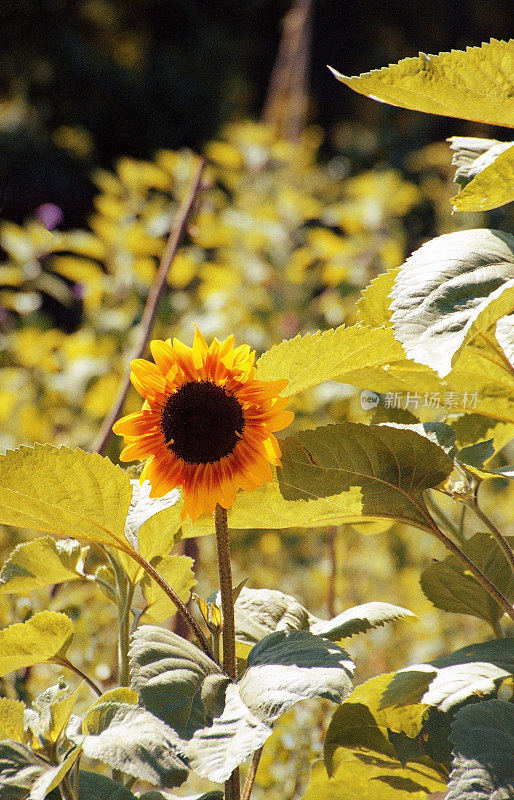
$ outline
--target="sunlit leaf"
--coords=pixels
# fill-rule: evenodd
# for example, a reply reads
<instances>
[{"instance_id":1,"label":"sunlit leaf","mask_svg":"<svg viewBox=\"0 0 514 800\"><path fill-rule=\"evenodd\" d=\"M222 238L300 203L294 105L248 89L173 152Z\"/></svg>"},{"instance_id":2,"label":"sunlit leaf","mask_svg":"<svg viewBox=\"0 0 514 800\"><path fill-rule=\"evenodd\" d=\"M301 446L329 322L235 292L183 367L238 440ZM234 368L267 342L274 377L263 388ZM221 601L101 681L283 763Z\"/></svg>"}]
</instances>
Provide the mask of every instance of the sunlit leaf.
<instances>
[{"instance_id":1,"label":"sunlit leaf","mask_svg":"<svg viewBox=\"0 0 514 800\"><path fill-rule=\"evenodd\" d=\"M401 269L392 292L392 321L396 336L403 344L408 356L434 369L443 377L449 373L456 357L462 347L480 333L484 333L501 317L511 312L514 306L514 236L485 228L446 234L429 241L409 257Z\"/></svg>"},{"instance_id":2,"label":"sunlit leaf","mask_svg":"<svg viewBox=\"0 0 514 800\"><path fill-rule=\"evenodd\" d=\"M514 40L502 41L492 39L478 47L467 47L465 51L454 50L436 55L421 54L417 57L404 59L397 64L353 77L347 77L332 69L335 77L358 92L389 104L430 113L480 121L495 125L514 126L514 101L512 97L512 75L514 71Z\"/></svg>"},{"instance_id":3,"label":"sunlit leaf","mask_svg":"<svg viewBox=\"0 0 514 800\"><path fill-rule=\"evenodd\" d=\"M69 721L78 696L82 689L81 684L72 692L64 682L60 682L49 687L36 698L26 713L26 723L32 735L32 745L36 749L42 746L46 746L48 742L56 742Z\"/></svg>"},{"instance_id":4,"label":"sunlit leaf","mask_svg":"<svg viewBox=\"0 0 514 800\"><path fill-rule=\"evenodd\" d=\"M53 660L63 656L72 639L74 630L72 621L64 614L51 611L43 611L36 614L24 623L14 624L0 632L0 675L4 675L10 671Z\"/></svg>"},{"instance_id":5,"label":"sunlit leaf","mask_svg":"<svg viewBox=\"0 0 514 800\"><path fill-rule=\"evenodd\" d=\"M426 597L438 608L456 613L470 614L494 625L502 616L504 611L470 573L456 556L450 555L441 561L434 561L425 568L420 579L421 586ZM509 562L491 534L479 532L462 544L462 550L484 573L507 598L514 596L514 584Z\"/></svg>"},{"instance_id":6,"label":"sunlit leaf","mask_svg":"<svg viewBox=\"0 0 514 800\"><path fill-rule=\"evenodd\" d=\"M331 496L358 487L362 498L362 516L401 519L427 529L431 527L422 496L423 490L435 486L445 479L451 470L451 462L441 448L414 432L386 426L370 426L347 422L301 433L284 441L282 449L282 468L278 474L281 490L286 500L297 500L301 498L307 503L312 499Z\"/></svg>"},{"instance_id":7,"label":"sunlit leaf","mask_svg":"<svg viewBox=\"0 0 514 800\"><path fill-rule=\"evenodd\" d=\"M23 702L17 700L0 697L0 739L11 739L17 742L24 742L24 726L23 722L25 706Z\"/></svg>"},{"instance_id":8,"label":"sunlit leaf","mask_svg":"<svg viewBox=\"0 0 514 800\"><path fill-rule=\"evenodd\" d=\"M512 767L512 758L514 751L514 704L494 699L466 706L458 711L452 723L450 739L453 744L453 762L448 787L447 800L481 800L485 798L506 798L514 796L514 773Z\"/></svg>"},{"instance_id":9,"label":"sunlit leaf","mask_svg":"<svg viewBox=\"0 0 514 800\"><path fill-rule=\"evenodd\" d=\"M153 559L152 564L184 603L187 603L190 597L192 587L197 584L192 567L194 563L192 559L186 556L170 555L164 557ZM177 608L163 591L149 576L145 575L141 582L142 592L147 605L140 619L141 623L158 623L175 614Z\"/></svg>"},{"instance_id":10,"label":"sunlit leaf","mask_svg":"<svg viewBox=\"0 0 514 800\"><path fill-rule=\"evenodd\" d=\"M491 151L476 160L475 165L478 174L463 188L459 194L451 198L454 210L463 211L483 211L498 207L514 200L514 142L497 144L495 158L491 158Z\"/></svg>"},{"instance_id":11,"label":"sunlit leaf","mask_svg":"<svg viewBox=\"0 0 514 800\"><path fill-rule=\"evenodd\" d=\"M399 272L399 268L395 268L387 271L372 280L366 288L362 291L361 296L356 306L357 314L357 319L360 324L372 327L378 327L382 325L389 326L392 313L390 309L391 300L390 293L393 288L395 280Z\"/></svg>"},{"instance_id":12,"label":"sunlit leaf","mask_svg":"<svg viewBox=\"0 0 514 800\"><path fill-rule=\"evenodd\" d=\"M27 595L36 588L83 578L82 563L88 548L81 545L74 539L56 540L50 537L42 537L28 542L22 542L13 550L3 566L0 575L0 590L9 593L20 595Z\"/></svg>"},{"instance_id":13,"label":"sunlit leaf","mask_svg":"<svg viewBox=\"0 0 514 800\"><path fill-rule=\"evenodd\" d=\"M70 536L111 545L129 552L131 548L124 536L125 520L132 496L130 479L122 470L107 459L96 454L45 445L36 445L32 448L23 447L0 457L0 464L2 471L2 483L0 487L0 521L5 524L25 527L48 532L62 536Z\"/></svg>"}]
</instances>

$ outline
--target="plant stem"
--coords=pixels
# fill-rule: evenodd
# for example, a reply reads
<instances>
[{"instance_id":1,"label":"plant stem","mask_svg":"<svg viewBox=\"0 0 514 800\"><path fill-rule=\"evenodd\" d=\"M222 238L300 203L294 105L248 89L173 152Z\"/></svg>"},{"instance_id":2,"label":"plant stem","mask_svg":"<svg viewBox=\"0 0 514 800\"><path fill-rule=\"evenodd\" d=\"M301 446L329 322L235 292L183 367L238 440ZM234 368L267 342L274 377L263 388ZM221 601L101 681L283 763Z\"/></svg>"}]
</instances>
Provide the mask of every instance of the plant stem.
<instances>
[{"instance_id":1,"label":"plant stem","mask_svg":"<svg viewBox=\"0 0 514 800\"><path fill-rule=\"evenodd\" d=\"M128 653L130 644L130 616L134 587L128 578L121 564L117 558L109 552L108 548L103 548L115 574L116 586L116 600L118 608L118 682L119 686L129 686L130 682L129 661Z\"/></svg>"},{"instance_id":2,"label":"plant stem","mask_svg":"<svg viewBox=\"0 0 514 800\"><path fill-rule=\"evenodd\" d=\"M327 608L330 619L336 616L335 608L336 583L337 575L337 526L331 526L328 531L328 543L330 570L328 579L327 596Z\"/></svg>"},{"instance_id":3,"label":"plant stem","mask_svg":"<svg viewBox=\"0 0 514 800\"><path fill-rule=\"evenodd\" d=\"M145 571L157 584L171 601L172 601L181 615L196 637L201 648L212 660L213 654L208 640L189 610L170 586L152 565L142 556L134 550L127 552Z\"/></svg>"},{"instance_id":4,"label":"plant stem","mask_svg":"<svg viewBox=\"0 0 514 800\"><path fill-rule=\"evenodd\" d=\"M476 497L467 501L466 505L473 510L476 515L486 526L493 535L508 560L512 570L514 571L514 554L505 538L494 524L479 506Z\"/></svg>"},{"instance_id":5,"label":"plant stem","mask_svg":"<svg viewBox=\"0 0 514 800\"><path fill-rule=\"evenodd\" d=\"M222 630L223 640L222 644L223 660L223 670L235 682L237 675L235 649L235 628L230 551L227 510L216 504L215 513L215 527L217 555L223 624ZM237 767L225 784L225 800L240 800L240 791L239 771Z\"/></svg>"},{"instance_id":6,"label":"plant stem","mask_svg":"<svg viewBox=\"0 0 514 800\"><path fill-rule=\"evenodd\" d=\"M243 790L242 799L240 800L250 800L259 764L263 749L263 747L261 747L254 752L247 776L245 782Z\"/></svg>"},{"instance_id":7,"label":"plant stem","mask_svg":"<svg viewBox=\"0 0 514 800\"><path fill-rule=\"evenodd\" d=\"M68 775L65 775L59 785L59 789L61 796L62 800L77 800L77 797L71 786Z\"/></svg>"},{"instance_id":8,"label":"plant stem","mask_svg":"<svg viewBox=\"0 0 514 800\"><path fill-rule=\"evenodd\" d=\"M151 332L158 307L166 287L166 279L171 265L184 235L188 219L194 204L197 193L200 187L202 174L206 159L200 158L188 191L177 213L164 250L154 282L149 292L144 309L140 325L139 342L129 360L139 358L144 354ZM120 413L130 386L130 370L127 369L125 378L118 392L117 396L103 422L99 432L90 448L92 452L104 453L113 425Z\"/></svg>"},{"instance_id":9,"label":"plant stem","mask_svg":"<svg viewBox=\"0 0 514 800\"><path fill-rule=\"evenodd\" d=\"M496 639L502 639L503 637L503 633L499 620L495 620L490 622L492 628Z\"/></svg>"},{"instance_id":10,"label":"plant stem","mask_svg":"<svg viewBox=\"0 0 514 800\"><path fill-rule=\"evenodd\" d=\"M69 669L82 678L93 691L100 697L103 693L101 689L79 668L73 664L65 657L61 656L62 657L56 656L51 662Z\"/></svg>"},{"instance_id":11,"label":"plant stem","mask_svg":"<svg viewBox=\"0 0 514 800\"><path fill-rule=\"evenodd\" d=\"M434 499L430 491L426 493L425 500L431 514L437 517L439 521L443 523L460 542L464 542L464 537L461 529L439 506Z\"/></svg>"},{"instance_id":12,"label":"plant stem","mask_svg":"<svg viewBox=\"0 0 514 800\"><path fill-rule=\"evenodd\" d=\"M514 620L514 608L508 600L479 568L451 539L442 532L433 520L431 520L431 530L436 537L452 554L456 556L459 560L469 571L509 617Z\"/></svg>"}]
</instances>

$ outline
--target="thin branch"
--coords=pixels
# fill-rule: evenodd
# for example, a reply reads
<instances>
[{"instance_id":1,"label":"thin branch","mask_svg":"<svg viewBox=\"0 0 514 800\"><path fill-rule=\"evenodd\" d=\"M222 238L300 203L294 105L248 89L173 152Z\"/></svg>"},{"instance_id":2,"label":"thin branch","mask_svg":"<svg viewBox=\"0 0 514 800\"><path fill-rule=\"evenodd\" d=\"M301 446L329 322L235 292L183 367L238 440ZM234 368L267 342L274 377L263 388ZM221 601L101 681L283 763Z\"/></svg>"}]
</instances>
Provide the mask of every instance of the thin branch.
<instances>
[{"instance_id":1,"label":"thin branch","mask_svg":"<svg viewBox=\"0 0 514 800\"><path fill-rule=\"evenodd\" d=\"M223 640L222 644L223 660L223 670L232 680L236 680L237 674L235 648L235 626L230 551L227 510L216 504L215 513L215 527L218 567L223 621L222 626ZM225 800L240 800L240 787L239 770L237 767L225 783Z\"/></svg>"},{"instance_id":2,"label":"thin branch","mask_svg":"<svg viewBox=\"0 0 514 800\"><path fill-rule=\"evenodd\" d=\"M66 667L82 678L93 691L100 697L103 693L101 689L79 668L68 660L67 658L62 656L60 657L56 656L52 661L54 663L60 666Z\"/></svg>"},{"instance_id":3,"label":"thin branch","mask_svg":"<svg viewBox=\"0 0 514 800\"><path fill-rule=\"evenodd\" d=\"M499 530L479 506L476 497L467 501L466 505L473 510L477 517L480 519L493 535L506 557L513 571L514 571L514 554L507 541Z\"/></svg>"},{"instance_id":4,"label":"thin branch","mask_svg":"<svg viewBox=\"0 0 514 800\"><path fill-rule=\"evenodd\" d=\"M180 207L169 235L154 282L149 292L140 324L140 336L138 345L129 360L141 357L145 352L151 333L155 316L166 287L166 278L182 239L185 232L189 216L192 210L196 196L200 188L205 159L200 158L196 172L192 180L187 194ZM92 452L104 453L113 425L120 414L127 394L130 387L130 370L127 369L125 378L120 388L117 396L110 410L104 420L96 438L90 448Z\"/></svg>"},{"instance_id":5,"label":"thin branch","mask_svg":"<svg viewBox=\"0 0 514 800\"><path fill-rule=\"evenodd\" d=\"M337 572L337 534L338 528L335 526L331 526L328 531L328 550L330 570L328 579L327 596L327 610L330 618L334 618L336 614L335 607L336 588Z\"/></svg>"},{"instance_id":6,"label":"thin branch","mask_svg":"<svg viewBox=\"0 0 514 800\"><path fill-rule=\"evenodd\" d=\"M514 375L514 368L503 349L497 340L493 335L492 339L486 332L482 331L481 330L480 335L492 348L498 356L507 370L510 374Z\"/></svg>"},{"instance_id":7,"label":"thin branch","mask_svg":"<svg viewBox=\"0 0 514 800\"><path fill-rule=\"evenodd\" d=\"M259 764L263 749L261 746L259 749L254 752L244 786L241 800L250 800Z\"/></svg>"}]
</instances>

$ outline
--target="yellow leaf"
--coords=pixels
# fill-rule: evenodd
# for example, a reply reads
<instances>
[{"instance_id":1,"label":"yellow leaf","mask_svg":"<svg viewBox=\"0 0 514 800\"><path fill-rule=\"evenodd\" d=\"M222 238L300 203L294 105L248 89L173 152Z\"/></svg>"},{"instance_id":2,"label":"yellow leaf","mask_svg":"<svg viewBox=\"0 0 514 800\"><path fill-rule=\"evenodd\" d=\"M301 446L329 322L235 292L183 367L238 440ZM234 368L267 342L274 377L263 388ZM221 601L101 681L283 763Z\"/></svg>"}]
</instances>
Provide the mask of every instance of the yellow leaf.
<instances>
[{"instance_id":1,"label":"yellow leaf","mask_svg":"<svg viewBox=\"0 0 514 800\"><path fill-rule=\"evenodd\" d=\"M514 200L514 142L510 147L497 156L495 160L480 172L463 188L459 194L451 198L454 210L461 211L480 211L492 209L510 202Z\"/></svg>"},{"instance_id":2,"label":"yellow leaf","mask_svg":"<svg viewBox=\"0 0 514 800\"><path fill-rule=\"evenodd\" d=\"M190 597L192 587L197 583L192 568L194 561L186 556L171 555L156 559L151 563L184 603L187 603ZM141 581L141 587L147 606L141 617L140 621L145 624L159 623L176 613L176 607L155 582L145 575Z\"/></svg>"},{"instance_id":3,"label":"yellow leaf","mask_svg":"<svg viewBox=\"0 0 514 800\"><path fill-rule=\"evenodd\" d=\"M74 630L72 622L65 614L51 611L44 611L36 614L26 622L12 625L0 632L0 675L4 675L11 671L41 663L48 662L63 656L72 639Z\"/></svg>"},{"instance_id":4,"label":"yellow leaf","mask_svg":"<svg viewBox=\"0 0 514 800\"><path fill-rule=\"evenodd\" d=\"M81 547L78 542L71 540L56 541L50 537L42 537L37 539L19 544L12 552L4 564L0 574L0 591L17 595L26 595L36 588L82 578L77 566L84 556L87 548Z\"/></svg>"},{"instance_id":5,"label":"yellow leaf","mask_svg":"<svg viewBox=\"0 0 514 800\"><path fill-rule=\"evenodd\" d=\"M357 304L357 319L360 324L372 327L378 327L382 325L389 326L392 312L390 305L392 301L390 294L393 288L395 280L400 271L400 266L379 275L377 278L373 279L367 287L362 291L361 296Z\"/></svg>"},{"instance_id":6,"label":"yellow leaf","mask_svg":"<svg viewBox=\"0 0 514 800\"><path fill-rule=\"evenodd\" d=\"M11 739L21 743L24 741L24 729L23 718L25 706L23 702L16 700L1 697L0 700L0 739Z\"/></svg>"},{"instance_id":7,"label":"yellow leaf","mask_svg":"<svg viewBox=\"0 0 514 800\"><path fill-rule=\"evenodd\" d=\"M390 104L424 112L473 120L498 125L514 127L514 104L513 85L514 65L514 40L502 41L493 39L476 47L469 47L464 51L455 50L434 55L420 53L419 57L402 59L399 63L351 77L345 76L332 69L336 78L359 93Z\"/></svg>"}]
</instances>

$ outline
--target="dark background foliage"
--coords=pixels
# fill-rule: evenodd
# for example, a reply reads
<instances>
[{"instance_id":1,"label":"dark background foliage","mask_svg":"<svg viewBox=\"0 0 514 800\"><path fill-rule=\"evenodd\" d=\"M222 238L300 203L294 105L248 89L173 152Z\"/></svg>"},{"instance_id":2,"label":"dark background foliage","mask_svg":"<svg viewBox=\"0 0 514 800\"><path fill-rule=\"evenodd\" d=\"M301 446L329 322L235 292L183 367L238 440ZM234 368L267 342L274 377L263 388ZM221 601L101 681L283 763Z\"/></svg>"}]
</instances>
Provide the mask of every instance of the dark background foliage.
<instances>
[{"instance_id":1,"label":"dark background foliage","mask_svg":"<svg viewBox=\"0 0 514 800\"><path fill-rule=\"evenodd\" d=\"M280 22L290 3L283 0L2 0L0 35L0 97L24 96L33 116L25 127L1 122L6 110L0 107L0 215L19 222L43 202L56 202L66 208L66 224L81 224L90 207L93 190L88 178L92 161L109 166L121 153L147 159L156 148L200 147L215 134L225 120L246 115L259 116L280 37ZM356 74L423 51L434 52L478 44L491 37L506 38L512 33L512 0L369 0L365 2L318 0L314 5L310 83L311 100L310 117L327 131L326 149L335 146L330 134L335 122L356 118L379 129L381 156L399 166L405 152L446 135L472 130L464 123L402 111L369 102L341 87L325 68L329 63L346 74ZM56 145L51 133L61 125L79 126L91 135L94 147L88 158L77 158Z\"/></svg>"}]
</instances>

